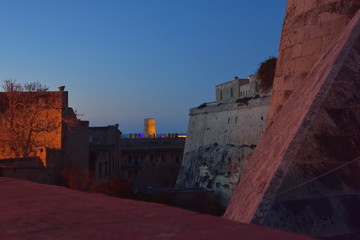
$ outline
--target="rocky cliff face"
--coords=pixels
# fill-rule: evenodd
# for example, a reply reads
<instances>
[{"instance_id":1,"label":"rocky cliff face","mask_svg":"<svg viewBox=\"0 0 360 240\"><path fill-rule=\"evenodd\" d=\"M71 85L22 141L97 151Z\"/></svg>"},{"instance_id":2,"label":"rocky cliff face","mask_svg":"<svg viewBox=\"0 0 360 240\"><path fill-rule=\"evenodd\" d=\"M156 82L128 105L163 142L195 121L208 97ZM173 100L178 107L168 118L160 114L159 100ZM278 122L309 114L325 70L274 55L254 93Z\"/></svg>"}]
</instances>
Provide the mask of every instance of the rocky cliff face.
<instances>
[{"instance_id":1,"label":"rocky cliff face","mask_svg":"<svg viewBox=\"0 0 360 240\"><path fill-rule=\"evenodd\" d=\"M248 159L254 147L255 146L249 146L219 145L215 143L212 145L202 146L192 151L185 153L182 166L181 171L177 180L177 187L182 188L201 188L213 191L221 202L223 206L227 206L228 203L235 190L240 177L246 165Z\"/></svg>"}]
</instances>

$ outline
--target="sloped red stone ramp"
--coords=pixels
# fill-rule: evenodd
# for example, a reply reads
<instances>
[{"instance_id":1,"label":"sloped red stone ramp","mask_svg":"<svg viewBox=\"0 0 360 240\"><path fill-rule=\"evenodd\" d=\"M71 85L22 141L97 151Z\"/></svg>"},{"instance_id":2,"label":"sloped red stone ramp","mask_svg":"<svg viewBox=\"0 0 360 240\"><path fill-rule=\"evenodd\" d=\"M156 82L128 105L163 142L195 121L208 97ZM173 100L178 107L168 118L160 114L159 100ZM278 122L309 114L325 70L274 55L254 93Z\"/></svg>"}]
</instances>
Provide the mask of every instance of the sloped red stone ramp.
<instances>
[{"instance_id":1,"label":"sloped red stone ramp","mask_svg":"<svg viewBox=\"0 0 360 240\"><path fill-rule=\"evenodd\" d=\"M255 240L259 239L279 240L283 239L300 240L305 240L309 238L266 228L242 224L219 218L177 208L156 204L110 197L100 194L93 194L72 190L62 187L39 184L21 180L5 178L0 178L0 207L1 211L0 224L0 239L129 239L133 240L142 239L180 239L184 240L197 239L248 239Z\"/></svg>"},{"instance_id":2,"label":"sloped red stone ramp","mask_svg":"<svg viewBox=\"0 0 360 240\"><path fill-rule=\"evenodd\" d=\"M334 239L359 239L360 233L360 160L360 9L343 32L332 44L322 56L306 77L303 84L294 91L260 140L258 145L250 160L225 214L226 218L246 223L252 223L307 235L319 238Z\"/></svg>"}]
</instances>

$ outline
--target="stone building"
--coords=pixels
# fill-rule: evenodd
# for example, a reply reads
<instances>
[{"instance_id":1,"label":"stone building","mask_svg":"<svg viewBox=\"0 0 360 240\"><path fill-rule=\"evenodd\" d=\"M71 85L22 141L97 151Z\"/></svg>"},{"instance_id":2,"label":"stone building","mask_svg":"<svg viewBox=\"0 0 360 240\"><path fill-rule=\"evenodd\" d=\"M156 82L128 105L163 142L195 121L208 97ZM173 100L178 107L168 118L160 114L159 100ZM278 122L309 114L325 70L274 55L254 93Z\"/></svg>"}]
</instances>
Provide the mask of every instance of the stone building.
<instances>
[{"instance_id":1,"label":"stone building","mask_svg":"<svg viewBox=\"0 0 360 240\"><path fill-rule=\"evenodd\" d=\"M236 76L235 76L233 80L220 84L216 86L216 102L220 103L227 102L233 102L240 98L248 96L253 96L259 93L259 82L256 77L255 75L250 75L249 77L245 79L241 79Z\"/></svg>"},{"instance_id":2,"label":"stone building","mask_svg":"<svg viewBox=\"0 0 360 240\"><path fill-rule=\"evenodd\" d=\"M118 125L110 125L105 127L90 127L89 130L90 154L90 159L89 161L90 169L93 185L97 185L103 183L108 183L111 177L120 177L121 169L121 150L120 145L121 133L118 129Z\"/></svg>"},{"instance_id":3,"label":"stone building","mask_svg":"<svg viewBox=\"0 0 360 240\"><path fill-rule=\"evenodd\" d=\"M88 122L79 120L73 110L68 105L68 92L64 91L46 92L17 92L0 92L0 159L7 159L6 164L0 160L0 166L2 166L2 174L7 176L27 179L30 175L34 175L34 179L39 182L54 184L67 184L77 188L81 188L80 182L86 182L88 172ZM36 164L36 167L31 167L35 160L39 164L39 160L43 165Z\"/></svg>"},{"instance_id":4,"label":"stone building","mask_svg":"<svg viewBox=\"0 0 360 240\"><path fill-rule=\"evenodd\" d=\"M122 157L121 155L122 167L122 178L132 181L134 185L134 190L143 191L150 187L153 189L158 188L175 188L176 180L182 160L185 141L185 138L122 138L121 143Z\"/></svg>"},{"instance_id":5,"label":"stone building","mask_svg":"<svg viewBox=\"0 0 360 240\"><path fill-rule=\"evenodd\" d=\"M259 94L258 81L254 75L250 75L248 79L240 79L236 77L234 80L216 86L216 101L203 104L197 107L190 109L190 115L182 165L177 181L177 188L204 188L214 192L225 207L226 206L235 189L246 164L247 160L256 146L258 140L265 128L265 120L268 109L270 96L266 94Z\"/></svg>"}]
</instances>

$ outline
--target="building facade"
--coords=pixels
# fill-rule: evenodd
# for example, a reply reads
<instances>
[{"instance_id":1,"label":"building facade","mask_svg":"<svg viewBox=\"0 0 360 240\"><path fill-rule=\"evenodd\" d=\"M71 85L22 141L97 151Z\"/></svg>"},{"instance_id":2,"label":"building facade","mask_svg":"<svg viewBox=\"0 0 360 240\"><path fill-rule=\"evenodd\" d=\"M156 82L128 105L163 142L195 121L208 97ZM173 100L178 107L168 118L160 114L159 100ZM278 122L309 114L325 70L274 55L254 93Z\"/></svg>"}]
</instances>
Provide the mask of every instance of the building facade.
<instances>
[{"instance_id":1,"label":"building facade","mask_svg":"<svg viewBox=\"0 0 360 240\"><path fill-rule=\"evenodd\" d=\"M104 127L90 127L89 130L90 154L90 158L89 162L93 185L97 185L103 183L108 183L111 177L120 177L121 169L121 150L120 145L121 133L118 129L118 125L111 125Z\"/></svg>"},{"instance_id":2,"label":"building facade","mask_svg":"<svg viewBox=\"0 0 360 240\"><path fill-rule=\"evenodd\" d=\"M145 190L149 187L154 188L174 188L176 184L176 181L182 160L185 141L185 138L125 138L121 138L122 158L122 177L133 182L135 190L141 191Z\"/></svg>"}]
</instances>

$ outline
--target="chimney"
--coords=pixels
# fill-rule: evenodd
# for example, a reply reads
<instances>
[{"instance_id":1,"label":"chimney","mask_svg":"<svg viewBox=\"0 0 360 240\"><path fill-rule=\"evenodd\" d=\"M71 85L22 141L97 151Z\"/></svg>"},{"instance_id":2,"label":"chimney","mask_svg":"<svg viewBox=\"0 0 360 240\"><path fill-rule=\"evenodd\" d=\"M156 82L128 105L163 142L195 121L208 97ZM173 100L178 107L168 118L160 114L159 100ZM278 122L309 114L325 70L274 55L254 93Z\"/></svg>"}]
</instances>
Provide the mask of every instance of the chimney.
<instances>
[{"instance_id":1,"label":"chimney","mask_svg":"<svg viewBox=\"0 0 360 240\"><path fill-rule=\"evenodd\" d=\"M65 86L62 86L58 87L59 91L63 92L65 88Z\"/></svg>"}]
</instances>

